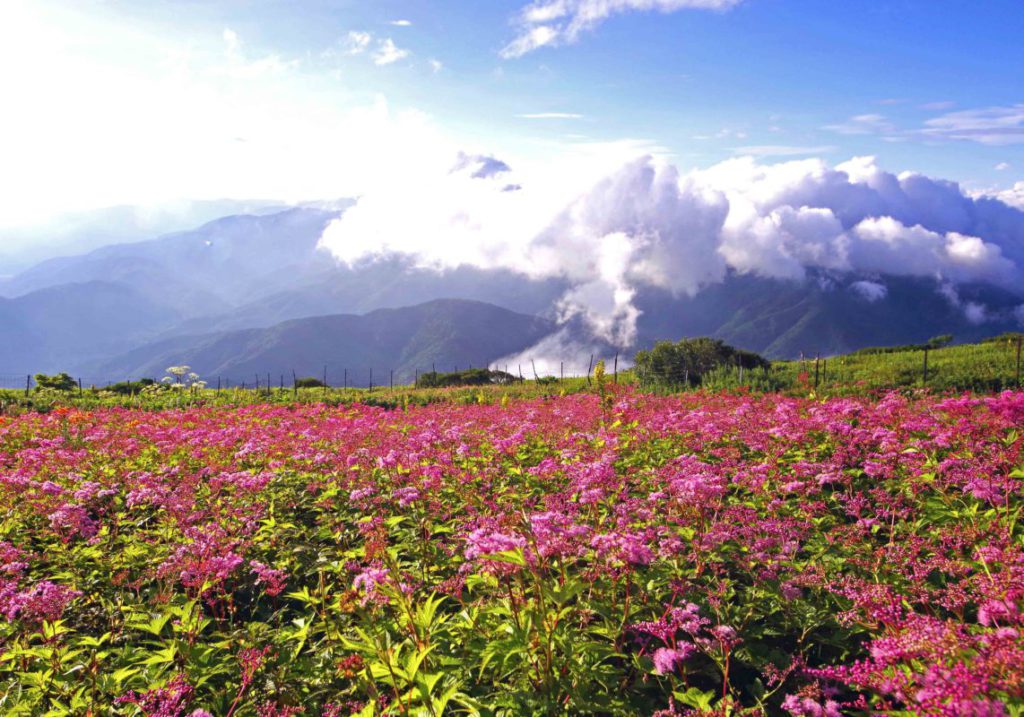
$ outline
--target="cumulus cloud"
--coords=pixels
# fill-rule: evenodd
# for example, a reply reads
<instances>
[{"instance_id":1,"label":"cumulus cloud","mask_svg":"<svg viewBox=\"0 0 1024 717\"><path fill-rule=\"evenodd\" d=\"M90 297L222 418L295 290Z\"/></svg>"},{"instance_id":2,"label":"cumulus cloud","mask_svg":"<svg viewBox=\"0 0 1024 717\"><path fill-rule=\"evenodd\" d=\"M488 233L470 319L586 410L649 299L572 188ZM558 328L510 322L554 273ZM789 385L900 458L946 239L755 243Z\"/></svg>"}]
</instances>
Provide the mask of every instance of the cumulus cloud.
<instances>
[{"instance_id":1,"label":"cumulus cloud","mask_svg":"<svg viewBox=\"0 0 1024 717\"><path fill-rule=\"evenodd\" d=\"M1024 181L1015 183L1015 185L1007 189L994 191L989 196L1012 207L1019 209L1024 210Z\"/></svg>"},{"instance_id":2,"label":"cumulus cloud","mask_svg":"<svg viewBox=\"0 0 1024 717\"><path fill-rule=\"evenodd\" d=\"M655 11L666 13L687 9L726 10L740 4L744 0L537 0L522 9L515 18L521 32L500 53L505 58L517 58L542 47L559 45L576 42L583 32L591 30L613 15L633 11Z\"/></svg>"},{"instance_id":3,"label":"cumulus cloud","mask_svg":"<svg viewBox=\"0 0 1024 717\"><path fill-rule=\"evenodd\" d=\"M374 63L378 65L387 65L392 64L406 58L411 54L408 50L397 47L391 38L385 38L379 41L377 49L373 54Z\"/></svg>"},{"instance_id":4,"label":"cumulus cloud","mask_svg":"<svg viewBox=\"0 0 1024 717\"><path fill-rule=\"evenodd\" d=\"M389 252L412 255L421 266L448 267L463 264L514 269L537 277L561 277L570 287L557 305L558 319L583 321L600 340L626 347L636 338L636 293L647 286L690 295L734 272L783 279L802 279L810 274L852 277L849 289L870 302L886 296L886 286L866 276L897 275L935 278L953 291L958 283L984 281L1019 290L1024 262L1024 213L992 197L970 197L957 184L912 173L894 174L880 169L872 157L859 157L833 167L818 158L765 164L752 157L737 158L683 174L666 160L644 156L621 164L594 185L584 181L587 171L565 176L513 172L513 165L488 154L460 154L444 171L408 181L398 179L381 195L368 195L327 229L322 242L349 263ZM983 306L962 306L969 319L982 322L987 317ZM505 191L513 180L520 191ZM553 166L573 166L570 158Z\"/></svg>"}]
</instances>

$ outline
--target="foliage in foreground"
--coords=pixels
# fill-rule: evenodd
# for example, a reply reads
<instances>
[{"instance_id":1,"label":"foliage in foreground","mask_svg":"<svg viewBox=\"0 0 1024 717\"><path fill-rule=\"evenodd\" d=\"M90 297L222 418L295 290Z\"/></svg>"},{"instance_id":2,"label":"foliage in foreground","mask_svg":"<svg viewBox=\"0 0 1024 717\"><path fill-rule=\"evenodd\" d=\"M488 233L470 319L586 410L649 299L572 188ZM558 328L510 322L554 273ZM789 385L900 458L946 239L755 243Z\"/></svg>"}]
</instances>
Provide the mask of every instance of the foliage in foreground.
<instances>
[{"instance_id":1,"label":"foliage in foreground","mask_svg":"<svg viewBox=\"0 0 1024 717\"><path fill-rule=\"evenodd\" d=\"M0 444L0 709L6 715L513 715L760 714L825 715L907 710L917 714L1018 714L1024 701L1024 639L1021 635L1024 564L1020 527L1024 393L978 398L807 401L787 398L694 394L668 399L613 392L603 396L388 411L369 407L261 406L150 411L63 409L1 420Z\"/></svg>"}]
</instances>

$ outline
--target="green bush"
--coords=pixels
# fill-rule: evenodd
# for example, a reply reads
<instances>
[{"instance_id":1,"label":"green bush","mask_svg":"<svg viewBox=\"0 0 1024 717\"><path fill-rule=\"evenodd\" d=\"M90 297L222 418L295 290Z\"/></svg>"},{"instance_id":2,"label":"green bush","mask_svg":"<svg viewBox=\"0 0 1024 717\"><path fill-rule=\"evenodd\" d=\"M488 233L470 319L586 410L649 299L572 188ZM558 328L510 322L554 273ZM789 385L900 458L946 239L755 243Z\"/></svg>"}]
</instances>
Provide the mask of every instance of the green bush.
<instances>
[{"instance_id":1,"label":"green bush","mask_svg":"<svg viewBox=\"0 0 1024 717\"><path fill-rule=\"evenodd\" d=\"M323 381L314 377L303 377L296 379L295 384L296 388L320 388L325 386Z\"/></svg>"},{"instance_id":2,"label":"green bush","mask_svg":"<svg viewBox=\"0 0 1024 717\"><path fill-rule=\"evenodd\" d=\"M45 389L61 391L72 391L78 386L77 381L65 372L56 375L36 374L34 378L38 389Z\"/></svg>"},{"instance_id":3,"label":"green bush","mask_svg":"<svg viewBox=\"0 0 1024 717\"><path fill-rule=\"evenodd\" d=\"M511 374L501 371L482 368L475 368L445 373L441 373L434 371L419 375L415 384L417 388L431 388L461 386L474 386L496 384L509 384L520 380Z\"/></svg>"},{"instance_id":4,"label":"green bush","mask_svg":"<svg viewBox=\"0 0 1024 717\"><path fill-rule=\"evenodd\" d=\"M660 386L699 385L705 375L721 367L741 367L747 370L768 367L770 363L758 354L729 346L720 340L707 337L681 339L677 342L663 341L657 343L651 350L637 352L635 359L635 367L641 383L650 386Z\"/></svg>"}]
</instances>

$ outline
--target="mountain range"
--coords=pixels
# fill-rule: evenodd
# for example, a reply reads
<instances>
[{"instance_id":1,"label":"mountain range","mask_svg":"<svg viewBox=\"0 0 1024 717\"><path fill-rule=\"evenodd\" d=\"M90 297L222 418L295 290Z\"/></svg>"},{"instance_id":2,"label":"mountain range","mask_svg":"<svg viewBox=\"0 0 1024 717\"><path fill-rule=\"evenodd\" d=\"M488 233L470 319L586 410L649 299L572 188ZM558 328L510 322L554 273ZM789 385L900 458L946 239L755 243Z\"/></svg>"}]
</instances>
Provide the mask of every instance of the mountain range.
<instances>
[{"instance_id":1,"label":"mountain range","mask_svg":"<svg viewBox=\"0 0 1024 717\"><path fill-rule=\"evenodd\" d=\"M463 266L445 271L416 267L408 257L384 256L349 267L318 246L324 228L347 208L344 202L330 206L304 207L222 217L192 229L142 241L113 243L79 254L51 258L0 281L0 376L65 370L105 380L162 375L167 366L186 363L203 375L248 382L257 375L322 374L325 364L333 384L347 368L353 372L352 383L367 383L370 367L404 381L432 366L482 365L510 356L539 353L615 351L578 320L560 324L560 299L570 286L561 278L537 279L511 271ZM964 342L1020 327L1021 294L989 284L951 285L934 278L854 275L818 272L799 280L779 280L734 273L688 297L648 288L639 292L633 302L640 311L634 346L623 348L624 354L661 340L708 334L774 358L840 353L865 346L917 342L948 332Z\"/></svg>"}]
</instances>

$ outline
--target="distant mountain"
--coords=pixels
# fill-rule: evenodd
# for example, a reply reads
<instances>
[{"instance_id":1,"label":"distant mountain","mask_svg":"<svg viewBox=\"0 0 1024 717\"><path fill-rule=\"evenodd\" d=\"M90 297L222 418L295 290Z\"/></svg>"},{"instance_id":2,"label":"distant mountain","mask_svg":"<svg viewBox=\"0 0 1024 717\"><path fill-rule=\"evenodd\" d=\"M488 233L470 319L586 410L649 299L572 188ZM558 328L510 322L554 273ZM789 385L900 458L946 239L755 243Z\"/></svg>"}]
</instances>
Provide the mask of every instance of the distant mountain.
<instances>
[{"instance_id":1,"label":"distant mountain","mask_svg":"<svg viewBox=\"0 0 1024 717\"><path fill-rule=\"evenodd\" d=\"M156 236L189 229L225 216L244 214L269 214L288 209L280 202L259 200L249 201L223 199L211 200L180 201L154 206L121 205L92 210L57 214L38 225L0 227L0 245L4 246L0 259L0 276L13 274L51 258L81 254L103 246L148 240Z\"/></svg>"},{"instance_id":2,"label":"distant mountain","mask_svg":"<svg viewBox=\"0 0 1024 717\"><path fill-rule=\"evenodd\" d=\"M409 381L420 371L486 366L490 362L536 343L556 328L550 321L481 302L446 299L398 309L380 309L364 315L332 315L288 321L266 328L230 331L194 336L182 336L146 345L94 366L94 374L109 377L162 377L168 366L186 364L206 379L254 382L257 375L265 382L267 372L275 384L285 375L289 382L293 370L299 375L320 376L326 367L330 383L341 383L347 368L349 385L367 385L373 368L375 384L388 383L393 368L396 381Z\"/></svg>"},{"instance_id":3,"label":"distant mountain","mask_svg":"<svg viewBox=\"0 0 1024 717\"><path fill-rule=\"evenodd\" d=\"M775 359L817 354L832 355L864 347L921 342L940 334L952 333L958 342L973 341L1005 331L1020 329L1020 319L1014 312L1024 301L1022 296L991 285L959 285L955 289L928 278L883 276L870 277L818 275L797 282L733 274L720 284L708 286L693 297L674 297L664 292L646 291L636 301L643 313L638 322L638 343L645 347L660 339L673 339L685 336L709 335Z\"/></svg>"},{"instance_id":4,"label":"distant mountain","mask_svg":"<svg viewBox=\"0 0 1024 717\"><path fill-rule=\"evenodd\" d=\"M323 229L348 206L341 204L293 208L268 214L227 216L194 229L135 243L110 245L82 255L51 259L0 282L0 334L0 374L62 370L90 373L107 364L116 374L163 371L166 356L180 349L205 347L208 370L255 365L259 347L249 342L274 340L275 366L291 371L285 352L310 359L311 369L330 357L302 353L310 339L300 331L279 333L283 322L414 306L442 298L483 302L522 314L553 318L570 283L560 277L538 280L515 272L465 266L441 271L416 267L412 260L391 255L348 267L318 246ZM1020 327L1024 295L992 285L943 286L937 279L819 273L795 282L734 274L690 297L641 288L633 300L640 311L636 345L622 349L623 357L658 340L708 334L777 359L817 353L829 355L868 346L918 342L946 332L965 342ZM504 354L554 359L570 354L575 358L609 350L578 320L543 337L542 345L520 345L521 334ZM489 341L476 356L463 345L445 356L481 365L496 344ZM364 360L398 368L406 360L400 355L367 354ZM126 352L137 348L144 353L122 361ZM331 348L317 344L314 354ZM156 357L153 346L167 349Z\"/></svg>"},{"instance_id":5,"label":"distant mountain","mask_svg":"<svg viewBox=\"0 0 1024 717\"><path fill-rule=\"evenodd\" d=\"M93 281L67 284L36 291L14 299L0 299L0 373L27 373L59 371L123 351L154 336L180 319L180 315L162 304L153 301L131 287L113 283Z\"/></svg>"},{"instance_id":6,"label":"distant mountain","mask_svg":"<svg viewBox=\"0 0 1024 717\"><path fill-rule=\"evenodd\" d=\"M292 209L269 215L243 215L221 218L191 231L172 234L148 241L107 246L82 255L47 260L0 283L0 294L13 297L48 287L74 282L101 281L123 284L186 315L194 316L218 312L284 288L302 284L308 276L333 267L334 259L316 248L323 229L340 212L315 209Z\"/></svg>"},{"instance_id":7,"label":"distant mountain","mask_svg":"<svg viewBox=\"0 0 1024 717\"><path fill-rule=\"evenodd\" d=\"M457 298L495 304L524 314L545 314L568 288L566 282L558 279L537 280L515 272L499 269L487 270L466 266L445 270L417 269L406 259L393 257L353 267L338 265L309 277L306 284L271 294L218 314L196 317L185 321L168 332L168 336L229 329L265 327L290 319L341 313L364 313L380 308L398 308L442 298Z\"/></svg>"}]
</instances>

